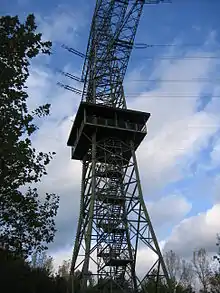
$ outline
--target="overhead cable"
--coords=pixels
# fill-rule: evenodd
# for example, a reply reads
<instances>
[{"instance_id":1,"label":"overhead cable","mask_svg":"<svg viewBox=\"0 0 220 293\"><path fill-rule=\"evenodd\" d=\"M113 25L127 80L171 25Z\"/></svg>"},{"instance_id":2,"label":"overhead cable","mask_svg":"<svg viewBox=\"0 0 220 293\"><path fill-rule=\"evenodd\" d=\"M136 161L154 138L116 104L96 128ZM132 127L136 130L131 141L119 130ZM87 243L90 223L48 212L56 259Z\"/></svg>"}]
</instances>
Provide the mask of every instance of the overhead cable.
<instances>
[{"instance_id":1,"label":"overhead cable","mask_svg":"<svg viewBox=\"0 0 220 293\"><path fill-rule=\"evenodd\" d=\"M129 79L129 77L127 82L144 82L161 83L185 83L189 82L190 83L197 82L201 83L202 82L206 83L213 82L220 82L220 78L218 79L201 78L183 79Z\"/></svg>"},{"instance_id":2,"label":"overhead cable","mask_svg":"<svg viewBox=\"0 0 220 293\"><path fill-rule=\"evenodd\" d=\"M138 93L126 94L126 97L134 97L139 96L147 98L207 98L216 99L220 98L220 95L205 94L197 95L165 95L160 95L156 94L156 96L153 92L149 92L148 96L145 91L145 94L143 94L140 92Z\"/></svg>"}]
</instances>

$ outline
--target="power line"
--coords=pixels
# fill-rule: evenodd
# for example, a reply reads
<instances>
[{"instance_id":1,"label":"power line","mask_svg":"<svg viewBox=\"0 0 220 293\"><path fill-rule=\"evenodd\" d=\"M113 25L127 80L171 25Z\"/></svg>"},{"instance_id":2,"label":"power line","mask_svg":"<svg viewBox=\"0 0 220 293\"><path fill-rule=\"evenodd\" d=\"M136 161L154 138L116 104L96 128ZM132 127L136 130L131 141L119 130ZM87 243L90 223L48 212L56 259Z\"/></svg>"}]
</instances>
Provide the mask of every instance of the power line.
<instances>
[{"instance_id":1,"label":"power line","mask_svg":"<svg viewBox=\"0 0 220 293\"><path fill-rule=\"evenodd\" d=\"M220 59L220 56L144 56L140 58L140 56L137 57L141 59L156 60L175 60L184 59L192 60L209 59ZM135 57L134 55L133 57Z\"/></svg>"},{"instance_id":2,"label":"power line","mask_svg":"<svg viewBox=\"0 0 220 293\"><path fill-rule=\"evenodd\" d=\"M200 83L202 82L206 83L215 82L219 82L220 80L220 79L215 79L201 78L183 79L129 79L128 77L128 82L144 82L161 83L192 83L196 82Z\"/></svg>"},{"instance_id":3,"label":"power line","mask_svg":"<svg viewBox=\"0 0 220 293\"><path fill-rule=\"evenodd\" d=\"M203 44L197 44L193 43L179 44L156 44L138 43L134 43L133 48L136 49L147 49L157 47L202 47L205 45ZM67 46L64 43L63 45L62 43L61 48L65 49L70 52L82 58L86 58L86 55L78 50L74 49L74 48ZM54 54L55 53L54 49L52 49L52 53ZM220 56L218 57L219 59L220 57Z\"/></svg>"},{"instance_id":4,"label":"power line","mask_svg":"<svg viewBox=\"0 0 220 293\"><path fill-rule=\"evenodd\" d=\"M154 95L153 93L149 93L149 95L144 95L140 92L141 93L125 94L126 97L135 97L140 96L146 98L207 98L216 99L220 98L220 95L202 94L204 95Z\"/></svg>"},{"instance_id":5,"label":"power line","mask_svg":"<svg viewBox=\"0 0 220 293\"><path fill-rule=\"evenodd\" d=\"M181 44L155 44L139 43L135 43L133 47L135 49L146 49L156 47L202 47L205 45L203 44L198 44L200 43L196 44L194 43L189 44L191 43Z\"/></svg>"}]
</instances>

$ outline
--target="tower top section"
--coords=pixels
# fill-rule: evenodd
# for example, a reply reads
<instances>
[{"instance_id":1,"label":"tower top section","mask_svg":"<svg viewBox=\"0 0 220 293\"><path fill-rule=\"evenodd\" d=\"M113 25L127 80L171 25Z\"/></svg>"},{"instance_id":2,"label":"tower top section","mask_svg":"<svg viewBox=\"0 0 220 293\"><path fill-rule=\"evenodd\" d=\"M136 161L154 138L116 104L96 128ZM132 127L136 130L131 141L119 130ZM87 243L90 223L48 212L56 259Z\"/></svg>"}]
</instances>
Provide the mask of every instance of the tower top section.
<instances>
[{"instance_id":1,"label":"tower top section","mask_svg":"<svg viewBox=\"0 0 220 293\"><path fill-rule=\"evenodd\" d=\"M95 10L93 17L88 44L84 66L83 65L82 79L84 83L82 98L83 101L119 108L126 108L126 104L123 87L123 82L133 45L139 21L145 1L141 0L97 0Z\"/></svg>"}]
</instances>

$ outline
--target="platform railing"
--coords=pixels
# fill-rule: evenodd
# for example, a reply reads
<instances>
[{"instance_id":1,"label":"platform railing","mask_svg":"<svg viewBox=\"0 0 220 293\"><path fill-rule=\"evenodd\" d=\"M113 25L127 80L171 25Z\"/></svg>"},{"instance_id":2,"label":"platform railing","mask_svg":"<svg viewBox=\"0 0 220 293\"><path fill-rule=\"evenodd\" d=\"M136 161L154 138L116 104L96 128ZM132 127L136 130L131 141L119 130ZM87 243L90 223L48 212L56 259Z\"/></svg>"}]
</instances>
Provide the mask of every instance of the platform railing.
<instances>
[{"instance_id":1,"label":"platform railing","mask_svg":"<svg viewBox=\"0 0 220 293\"><path fill-rule=\"evenodd\" d=\"M98 117L87 116L86 118L86 122L89 123L96 125L108 126L113 127L124 129L137 131L142 132L146 132L146 125L139 124L128 121L112 119L106 118L107 119Z\"/></svg>"}]
</instances>

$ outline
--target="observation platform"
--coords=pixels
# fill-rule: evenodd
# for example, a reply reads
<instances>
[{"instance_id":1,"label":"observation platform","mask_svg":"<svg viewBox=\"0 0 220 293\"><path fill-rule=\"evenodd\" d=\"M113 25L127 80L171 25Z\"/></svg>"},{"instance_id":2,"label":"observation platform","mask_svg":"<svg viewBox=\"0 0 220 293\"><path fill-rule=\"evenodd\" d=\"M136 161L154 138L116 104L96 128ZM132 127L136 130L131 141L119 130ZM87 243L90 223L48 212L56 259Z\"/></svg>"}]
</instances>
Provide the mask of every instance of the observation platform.
<instances>
[{"instance_id":1,"label":"observation platform","mask_svg":"<svg viewBox=\"0 0 220 293\"><path fill-rule=\"evenodd\" d=\"M113 168L113 170L106 168L106 170L98 171L96 172L96 176L99 177L117 179L119 179L123 177L123 172L116 169L115 171Z\"/></svg>"},{"instance_id":2,"label":"observation platform","mask_svg":"<svg viewBox=\"0 0 220 293\"><path fill-rule=\"evenodd\" d=\"M98 189L96 190L97 200L102 202L106 204L121 205L119 206L123 205L126 200L126 197L117 194L117 190L113 189Z\"/></svg>"},{"instance_id":3,"label":"observation platform","mask_svg":"<svg viewBox=\"0 0 220 293\"><path fill-rule=\"evenodd\" d=\"M97 254L98 257L102 257L104 261L106 266L117 266L115 267L121 266L125 266L129 264L130 263L132 263L132 259L125 255L123 255L123 250L122 252L118 251L105 252L103 251Z\"/></svg>"},{"instance_id":4,"label":"observation platform","mask_svg":"<svg viewBox=\"0 0 220 293\"><path fill-rule=\"evenodd\" d=\"M124 197L113 196L109 195L99 194L98 193L97 200L102 202L106 204L111 204L116 205L123 206L126 200L126 198Z\"/></svg>"},{"instance_id":5,"label":"observation platform","mask_svg":"<svg viewBox=\"0 0 220 293\"><path fill-rule=\"evenodd\" d=\"M106 262L106 266L125 266L129 264L130 263L132 263L132 259L117 259L111 258Z\"/></svg>"},{"instance_id":6,"label":"observation platform","mask_svg":"<svg viewBox=\"0 0 220 293\"><path fill-rule=\"evenodd\" d=\"M100 223L96 225L98 226L97 227L102 229L103 231L103 232L107 233L111 233L124 234L126 230L125 227L118 227L117 228L118 224L114 224L114 223L111 225L112 224Z\"/></svg>"},{"instance_id":7,"label":"observation platform","mask_svg":"<svg viewBox=\"0 0 220 293\"><path fill-rule=\"evenodd\" d=\"M94 133L96 133L96 142L109 138L117 139L128 145L132 141L134 145L134 149L136 150L147 133L146 123L150 117L149 113L139 111L116 108L106 106L87 102L81 102L72 127L67 144L68 146L72 147L72 159L82 160L91 148L91 140ZM104 160L105 155L103 149L97 147L96 153L96 157L98 161ZM120 154L120 155L124 160L129 161L131 157L131 151L127 150Z\"/></svg>"}]
</instances>

